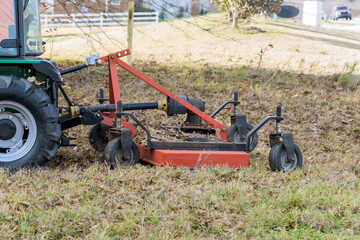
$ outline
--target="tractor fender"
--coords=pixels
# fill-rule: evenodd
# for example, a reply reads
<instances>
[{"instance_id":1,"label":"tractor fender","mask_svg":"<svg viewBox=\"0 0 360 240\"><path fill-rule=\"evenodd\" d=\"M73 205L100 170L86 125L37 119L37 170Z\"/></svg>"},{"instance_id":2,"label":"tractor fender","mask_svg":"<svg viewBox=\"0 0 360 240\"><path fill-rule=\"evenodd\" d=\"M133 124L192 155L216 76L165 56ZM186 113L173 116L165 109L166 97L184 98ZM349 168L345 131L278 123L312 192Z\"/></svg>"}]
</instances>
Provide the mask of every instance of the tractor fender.
<instances>
[{"instance_id":1,"label":"tractor fender","mask_svg":"<svg viewBox=\"0 0 360 240\"><path fill-rule=\"evenodd\" d=\"M41 61L40 63L32 64L33 67L36 71L44 74L51 78L53 80L61 84L63 81L60 75L60 73L56 68L56 63L46 59L41 59Z\"/></svg>"}]
</instances>

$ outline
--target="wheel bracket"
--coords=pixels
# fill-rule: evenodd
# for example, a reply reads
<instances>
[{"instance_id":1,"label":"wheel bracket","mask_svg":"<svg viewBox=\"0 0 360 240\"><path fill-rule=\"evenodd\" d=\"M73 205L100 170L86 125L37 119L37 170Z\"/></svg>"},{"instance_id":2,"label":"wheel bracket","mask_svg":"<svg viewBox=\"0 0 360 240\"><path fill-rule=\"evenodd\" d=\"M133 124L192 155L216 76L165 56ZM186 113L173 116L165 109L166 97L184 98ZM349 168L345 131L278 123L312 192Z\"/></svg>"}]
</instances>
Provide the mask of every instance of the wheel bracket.
<instances>
[{"instance_id":1,"label":"wheel bracket","mask_svg":"<svg viewBox=\"0 0 360 240\"><path fill-rule=\"evenodd\" d=\"M280 142L280 140L281 134L274 133L276 134L271 134L269 135L270 141L270 146L271 148L276 144Z\"/></svg>"},{"instance_id":2,"label":"wheel bracket","mask_svg":"<svg viewBox=\"0 0 360 240\"><path fill-rule=\"evenodd\" d=\"M132 130L130 129L122 128L121 131L121 145L123 152L124 160L126 161L130 161L131 157L131 153L132 135Z\"/></svg>"},{"instance_id":3,"label":"wheel bracket","mask_svg":"<svg viewBox=\"0 0 360 240\"><path fill-rule=\"evenodd\" d=\"M240 137L240 138L243 143L246 139L247 135L247 128L246 115L235 115L236 121L236 126L238 130Z\"/></svg>"},{"instance_id":4,"label":"wheel bracket","mask_svg":"<svg viewBox=\"0 0 360 240\"><path fill-rule=\"evenodd\" d=\"M291 132L283 132L282 135L283 140L285 148L287 155L287 163L290 163L295 161L294 143L293 136Z\"/></svg>"}]
</instances>

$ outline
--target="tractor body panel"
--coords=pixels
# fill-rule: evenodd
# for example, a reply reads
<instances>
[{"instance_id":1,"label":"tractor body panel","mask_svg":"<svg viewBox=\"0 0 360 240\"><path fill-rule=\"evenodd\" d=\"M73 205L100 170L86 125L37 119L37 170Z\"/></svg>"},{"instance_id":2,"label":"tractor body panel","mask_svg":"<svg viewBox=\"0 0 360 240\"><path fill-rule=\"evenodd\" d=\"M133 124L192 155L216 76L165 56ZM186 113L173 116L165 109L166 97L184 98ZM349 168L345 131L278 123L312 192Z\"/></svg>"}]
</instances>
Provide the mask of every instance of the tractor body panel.
<instances>
[{"instance_id":1,"label":"tractor body panel","mask_svg":"<svg viewBox=\"0 0 360 240\"><path fill-rule=\"evenodd\" d=\"M0 58L0 75L7 76L15 76L27 79L29 77L35 77L37 82L44 82L48 78L58 82L58 83L62 83L62 79L58 70L57 71L56 63L47 59L42 58L26 57L22 57L24 58L3 59Z\"/></svg>"}]
</instances>

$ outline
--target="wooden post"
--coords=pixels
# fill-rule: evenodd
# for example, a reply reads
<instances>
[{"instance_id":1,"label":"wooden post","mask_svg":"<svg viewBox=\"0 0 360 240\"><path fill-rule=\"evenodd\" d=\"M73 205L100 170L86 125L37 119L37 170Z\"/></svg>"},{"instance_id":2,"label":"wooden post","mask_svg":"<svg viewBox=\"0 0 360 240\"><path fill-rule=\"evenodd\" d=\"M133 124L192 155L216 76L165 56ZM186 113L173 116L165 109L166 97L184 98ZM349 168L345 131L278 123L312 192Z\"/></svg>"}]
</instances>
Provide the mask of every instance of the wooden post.
<instances>
[{"instance_id":1,"label":"wooden post","mask_svg":"<svg viewBox=\"0 0 360 240\"><path fill-rule=\"evenodd\" d=\"M72 26L73 28L76 27L76 18L75 20L76 15L73 13L71 14L72 22Z\"/></svg>"},{"instance_id":2,"label":"wooden post","mask_svg":"<svg viewBox=\"0 0 360 240\"><path fill-rule=\"evenodd\" d=\"M108 13L109 11L110 0L105 0L105 13Z\"/></svg>"},{"instance_id":3,"label":"wooden post","mask_svg":"<svg viewBox=\"0 0 360 240\"><path fill-rule=\"evenodd\" d=\"M133 31L133 26L134 8L134 1L129 1L128 4L128 25L127 34L128 48L130 51L130 55L127 56L127 64L131 65L132 61L132 53L133 55L132 49Z\"/></svg>"}]
</instances>

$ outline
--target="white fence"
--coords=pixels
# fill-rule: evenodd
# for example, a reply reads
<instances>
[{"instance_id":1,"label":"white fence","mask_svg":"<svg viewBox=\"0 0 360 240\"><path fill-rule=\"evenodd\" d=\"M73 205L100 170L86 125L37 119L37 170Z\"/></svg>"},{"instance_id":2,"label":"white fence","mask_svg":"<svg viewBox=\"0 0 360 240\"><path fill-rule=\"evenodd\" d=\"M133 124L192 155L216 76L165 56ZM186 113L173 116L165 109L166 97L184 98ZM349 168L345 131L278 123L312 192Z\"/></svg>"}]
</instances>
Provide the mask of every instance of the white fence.
<instances>
[{"instance_id":1,"label":"white fence","mask_svg":"<svg viewBox=\"0 0 360 240\"><path fill-rule=\"evenodd\" d=\"M128 19L128 13L87 13L85 14L81 13L66 15L68 14L55 14L51 15L43 14L41 16L41 21L42 27L48 28L51 27L70 26L68 27L87 26L98 26L102 27L104 26L123 25L127 25ZM151 24L158 23L158 12L135 12L133 24Z\"/></svg>"}]
</instances>

